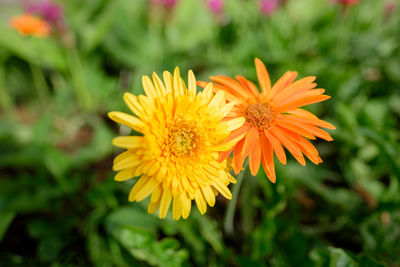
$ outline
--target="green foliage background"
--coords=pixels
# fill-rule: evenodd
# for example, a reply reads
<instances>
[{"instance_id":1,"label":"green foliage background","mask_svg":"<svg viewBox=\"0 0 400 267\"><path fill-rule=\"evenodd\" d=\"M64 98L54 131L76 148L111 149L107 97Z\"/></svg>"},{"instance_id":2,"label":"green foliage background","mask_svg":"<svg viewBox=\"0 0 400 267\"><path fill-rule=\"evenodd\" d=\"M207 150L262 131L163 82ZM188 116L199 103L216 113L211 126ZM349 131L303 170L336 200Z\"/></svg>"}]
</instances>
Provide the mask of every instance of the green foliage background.
<instances>
[{"instance_id":1,"label":"green foliage background","mask_svg":"<svg viewBox=\"0 0 400 267\"><path fill-rule=\"evenodd\" d=\"M43 39L21 36L9 27L8 18L23 11L15 4L0 5L0 265L5 266L254 266L400 266L400 5L392 15L385 14L385 0L364 0L348 9L324 0L290 0L269 18L259 14L257 0L226 0L226 13L222 24L207 8L203 0L181 0L173 11L150 9L146 0L68 0L63 3L70 34ZM112 159L120 151L112 147L111 139L123 131L106 117L107 112L113 110L128 111L121 100L124 92L142 93L141 76L180 66L182 72L193 69L198 78L205 80L210 74L243 75L255 81L254 56L265 62L274 81L287 70L297 70L301 76L316 75L318 84L332 97L329 101L310 106L309 110L336 126L337 130L331 132L334 142L314 141L325 163L316 166L309 162L303 168L291 157L286 167L277 162L277 184L271 184L261 170L257 177L246 176L238 196L232 233L224 231L224 219L228 202L222 198L202 217L195 208L188 220L173 221L169 216L165 221L146 213L146 202L128 203L127 196L133 182L113 182Z\"/></svg>"}]
</instances>

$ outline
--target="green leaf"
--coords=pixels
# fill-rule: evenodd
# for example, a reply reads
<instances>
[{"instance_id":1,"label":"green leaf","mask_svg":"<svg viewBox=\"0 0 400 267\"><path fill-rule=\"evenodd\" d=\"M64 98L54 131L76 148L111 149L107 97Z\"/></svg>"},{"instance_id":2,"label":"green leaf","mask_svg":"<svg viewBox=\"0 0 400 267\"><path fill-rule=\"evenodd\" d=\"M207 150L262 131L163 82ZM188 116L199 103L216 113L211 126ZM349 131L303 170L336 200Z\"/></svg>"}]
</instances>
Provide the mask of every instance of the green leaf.
<instances>
[{"instance_id":1,"label":"green leaf","mask_svg":"<svg viewBox=\"0 0 400 267\"><path fill-rule=\"evenodd\" d=\"M84 27L81 35L83 39L83 49L85 52L89 52L93 50L97 46L102 43L105 37L110 30L112 24L118 17L117 12L117 8L119 4L117 0L111 1L105 6L100 14L96 16L96 22L89 24Z\"/></svg>"},{"instance_id":2,"label":"green leaf","mask_svg":"<svg viewBox=\"0 0 400 267\"><path fill-rule=\"evenodd\" d=\"M356 267L358 266L356 262L348 255L347 255L345 251L339 248L329 247L326 249L314 249L310 254L310 258L312 259L316 266L342 267Z\"/></svg>"},{"instance_id":3,"label":"green leaf","mask_svg":"<svg viewBox=\"0 0 400 267\"><path fill-rule=\"evenodd\" d=\"M329 247L327 248L323 248L315 249L311 251L310 256L316 266L342 267L381 267L386 266L378 262L363 254L356 256L353 255L340 248Z\"/></svg>"},{"instance_id":4,"label":"green leaf","mask_svg":"<svg viewBox=\"0 0 400 267\"><path fill-rule=\"evenodd\" d=\"M0 212L0 243L3 238L8 228L16 214L15 212Z\"/></svg>"},{"instance_id":5,"label":"green leaf","mask_svg":"<svg viewBox=\"0 0 400 267\"><path fill-rule=\"evenodd\" d=\"M167 25L166 32L167 40L170 46L173 51L183 51L193 49L202 45L206 45L211 40L215 38L216 30L216 26L213 22L213 19L210 13L205 9L205 5L200 1L179 1L179 2L175 10L175 14L171 23Z\"/></svg>"},{"instance_id":6,"label":"green leaf","mask_svg":"<svg viewBox=\"0 0 400 267\"><path fill-rule=\"evenodd\" d=\"M156 266L163 266L167 267L171 266L181 266L186 260L188 256L186 250L182 249L179 249L179 242L172 238L165 238L159 241L156 238L156 231L158 228L159 220L136 207L119 208L109 215L106 220L106 229L135 259L146 262L151 265Z\"/></svg>"},{"instance_id":7,"label":"green leaf","mask_svg":"<svg viewBox=\"0 0 400 267\"><path fill-rule=\"evenodd\" d=\"M153 216L142 210L137 206L133 206L129 207L121 207L115 210L110 214L107 217L106 221L109 226L115 226L115 227L123 225L137 227L135 228L146 230L150 232L155 233L159 224L159 220Z\"/></svg>"},{"instance_id":8,"label":"green leaf","mask_svg":"<svg viewBox=\"0 0 400 267\"><path fill-rule=\"evenodd\" d=\"M0 24L0 48L8 50L14 54L29 62L31 62L44 67L48 67L56 69L59 71L65 71L67 67L66 61L62 51L61 46L56 40L50 37L46 38L42 38L27 36L22 36L14 30L9 27L1 26Z\"/></svg>"}]
</instances>

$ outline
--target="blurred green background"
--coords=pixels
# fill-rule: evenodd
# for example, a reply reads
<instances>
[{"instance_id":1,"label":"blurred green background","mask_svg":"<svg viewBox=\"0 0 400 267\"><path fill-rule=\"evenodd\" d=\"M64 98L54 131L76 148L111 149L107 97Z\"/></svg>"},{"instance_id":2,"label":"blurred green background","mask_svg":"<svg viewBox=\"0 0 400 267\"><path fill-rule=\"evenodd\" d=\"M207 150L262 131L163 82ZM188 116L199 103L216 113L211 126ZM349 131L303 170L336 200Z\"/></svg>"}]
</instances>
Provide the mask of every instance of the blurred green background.
<instances>
[{"instance_id":1,"label":"blurred green background","mask_svg":"<svg viewBox=\"0 0 400 267\"><path fill-rule=\"evenodd\" d=\"M70 0L62 2L67 30L47 38L22 37L8 25L10 17L23 13L21 2L1 0L0 8L0 266L312 266L400 266L400 6L390 10L390 4L400 5L396 0L363 0L355 6L345 6L326 0L286 0L269 16L260 13L258 0L227 0L223 11L216 15L208 9L206 0L179 0L174 7L167 8L144 0ZM239 191L232 232L226 231L224 225L228 202L223 197L202 217L195 207L187 220L173 221L169 215L164 221L146 213L147 202L128 203L128 193L134 181L119 183L113 181L112 158L121 151L111 146L111 139L119 134L130 134L107 118L107 112L113 110L128 111L121 100L124 92L142 93L141 76L172 69L178 65L183 73L192 68L198 79L206 80L210 74L243 75L255 81L254 56L262 59L269 70L272 79L276 80L287 70L297 70L301 76L316 75L318 84L333 98L323 103L312 105L308 109L338 128L331 132L335 142L314 141L325 163L315 166L309 160L304 168L291 157L286 167L277 162L277 184L271 184L261 170L257 177L246 177Z\"/></svg>"}]
</instances>

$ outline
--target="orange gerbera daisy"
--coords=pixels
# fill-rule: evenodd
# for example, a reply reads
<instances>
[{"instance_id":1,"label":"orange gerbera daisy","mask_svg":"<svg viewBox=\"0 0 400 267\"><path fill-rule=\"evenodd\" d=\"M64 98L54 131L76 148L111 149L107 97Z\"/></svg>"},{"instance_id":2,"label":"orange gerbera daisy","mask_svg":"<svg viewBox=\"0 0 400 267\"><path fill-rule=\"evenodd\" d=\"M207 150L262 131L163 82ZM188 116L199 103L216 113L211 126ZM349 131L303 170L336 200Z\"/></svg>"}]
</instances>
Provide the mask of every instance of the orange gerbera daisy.
<instances>
[{"instance_id":1,"label":"orange gerbera daisy","mask_svg":"<svg viewBox=\"0 0 400 267\"><path fill-rule=\"evenodd\" d=\"M258 80L262 91L260 92L254 84L242 76L236 76L237 81L225 76L218 76L210 77L214 84L214 90L224 90L227 101L234 101L236 104L229 114L224 118L228 120L240 117L244 117L246 121L244 125L230 134L229 140L238 138L240 141L230 150L220 154L221 161L233 151L233 165L235 173L239 173L246 157L249 156L249 165L252 175L257 175L261 163L270 181L274 183L276 179L273 152L282 164L286 164L286 156L283 146L287 149L301 165L305 165L303 154L311 160L315 165L322 162L316 149L307 139L316 139L316 137L330 141L334 140L327 132L319 128L336 129L333 125L319 119L313 114L299 107L327 100L331 97L323 94L325 89L314 89L317 84L313 82L317 77L306 77L296 81L297 72L287 71L272 87L269 75L264 64L256 57L255 62ZM197 82L201 86L205 86L207 82Z\"/></svg>"},{"instance_id":2,"label":"orange gerbera daisy","mask_svg":"<svg viewBox=\"0 0 400 267\"><path fill-rule=\"evenodd\" d=\"M31 35L39 37L45 37L49 35L51 27L50 26L47 22L43 20L28 13L22 15L13 17L10 21L11 27L12 27L18 31L21 35Z\"/></svg>"}]
</instances>

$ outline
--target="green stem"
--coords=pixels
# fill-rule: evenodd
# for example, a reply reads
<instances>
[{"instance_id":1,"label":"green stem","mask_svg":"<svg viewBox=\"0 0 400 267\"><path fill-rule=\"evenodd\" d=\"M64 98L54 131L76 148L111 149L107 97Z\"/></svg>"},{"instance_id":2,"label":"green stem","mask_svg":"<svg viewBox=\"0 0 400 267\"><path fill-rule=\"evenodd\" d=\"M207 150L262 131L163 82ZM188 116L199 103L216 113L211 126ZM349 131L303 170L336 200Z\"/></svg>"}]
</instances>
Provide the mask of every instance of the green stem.
<instances>
[{"instance_id":1,"label":"green stem","mask_svg":"<svg viewBox=\"0 0 400 267\"><path fill-rule=\"evenodd\" d=\"M13 104L11 98L6 89L4 85L5 85L5 76L4 69L0 64L0 107L4 112L5 114L10 115L13 109Z\"/></svg>"},{"instance_id":2,"label":"green stem","mask_svg":"<svg viewBox=\"0 0 400 267\"><path fill-rule=\"evenodd\" d=\"M227 234L231 234L234 232L234 228L233 223L238 197L241 186L242 183L245 176L248 171L248 162L247 160L244 164L244 170L239 173L237 177L237 182L234 186L232 192L232 199L229 201L227 211L225 215L224 223L224 227L225 231Z\"/></svg>"},{"instance_id":3,"label":"green stem","mask_svg":"<svg viewBox=\"0 0 400 267\"><path fill-rule=\"evenodd\" d=\"M45 76L41 68L36 65L32 63L29 63L29 65L31 72L35 89L36 89L38 97L42 103L45 103L46 98L49 96L49 91L45 78Z\"/></svg>"},{"instance_id":4,"label":"green stem","mask_svg":"<svg viewBox=\"0 0 400 267\"><path fill-rule=\"evenodd\" d=\"M75 47L67 49L67 57L73 84L75 90L76 96L81 107L82 108L87 111L93 109L93 102L85 80L83 67L78 52Z\"/></svg>"}]
</instances>

